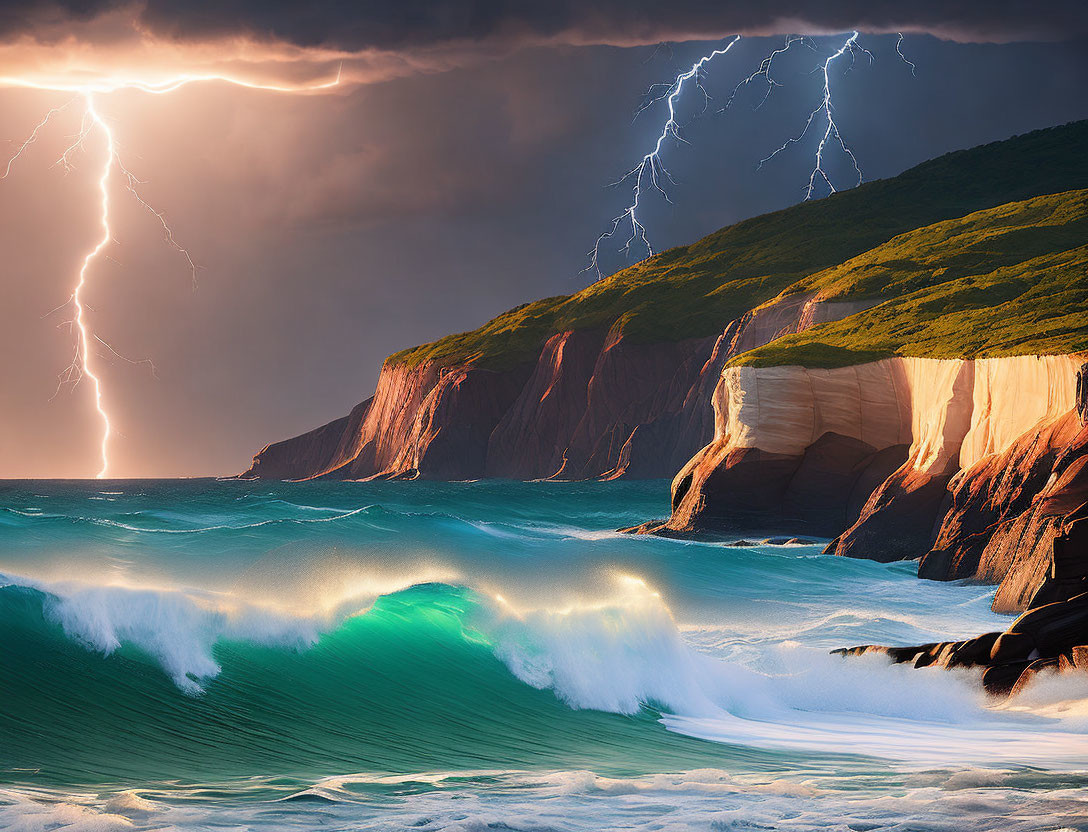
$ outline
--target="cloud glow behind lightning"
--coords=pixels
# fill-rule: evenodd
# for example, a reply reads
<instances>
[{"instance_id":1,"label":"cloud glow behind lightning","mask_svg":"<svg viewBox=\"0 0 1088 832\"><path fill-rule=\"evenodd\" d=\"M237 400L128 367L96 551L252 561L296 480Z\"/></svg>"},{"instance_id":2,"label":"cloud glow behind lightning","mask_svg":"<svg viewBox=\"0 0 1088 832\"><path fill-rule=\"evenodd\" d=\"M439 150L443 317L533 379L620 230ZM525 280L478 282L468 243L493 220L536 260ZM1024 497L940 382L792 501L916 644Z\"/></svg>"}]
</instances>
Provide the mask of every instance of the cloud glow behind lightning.
<instances>
[{"instance_id":1,"label":"cloud glow behind lightning","mask_svg":"<svg viewBox=\"0 0 1088 832\"><path fill-rule=\"evenodd\" d=\"M110 218L110 183L117 171L126 190L138 204L152 214L160 225L166 242L185 258L195 282L197 267L189 252L177 242L164 214L146 201L137 188L143 182L121 163L113 130L96 107L95 95L130 89L157 95L169 93L189 84L216 81L251 89L282 93L305 93L326 90L339 85L342 76L339 70L335 80L306 85L289 85L255 82L221 75L184 75L153 81L134 79L106 78L87 83L47 82L15 77L0 77L0 86L76 93L76 97L64 104L50 109L6 163L1 179L8 178L14 164L38 138L40 133L55 116L79 99L84 102L80 131L75 140L55 162L69 172L74 169L72 158L76 151L85 151L85 142L94 131L100 132L105 142L104 159L98 181L100 199L99 218L102 234L95 245L84 256L69 298L59 309L71 304L74 314L71 321L76 337L74 361L59 376L58 390L66 384L76 385L84 378L90 379L95 409L101 422L99 479L107 477L110 469L109 443L114 430L105 399L102 380L96 367L94 345L99 342L113 354L123 358L111 345L95 333L89 318L84 293L89 284L93 266L113 240Z\"/></svg>"}]
</instances>

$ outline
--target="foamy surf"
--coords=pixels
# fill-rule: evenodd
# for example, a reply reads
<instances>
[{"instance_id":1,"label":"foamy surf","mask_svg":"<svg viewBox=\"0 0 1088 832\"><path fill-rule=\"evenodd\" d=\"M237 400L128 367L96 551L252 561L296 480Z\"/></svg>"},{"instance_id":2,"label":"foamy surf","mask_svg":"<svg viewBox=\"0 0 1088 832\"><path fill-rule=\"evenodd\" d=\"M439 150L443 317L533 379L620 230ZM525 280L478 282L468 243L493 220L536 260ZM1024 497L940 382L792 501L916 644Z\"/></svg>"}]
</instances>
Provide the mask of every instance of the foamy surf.
<instances>
[{"instance_id":1,"label":"foamy surf","mask_svg":"<svg viewBox=\"0 0 1088 832\"><path fill-rule=\"evenodd\" d=\"M549 692L568 708L627 715L653 710L669 730L714 742L768 749L881 757L921 765L1021 763L1068 771L1080 765L1088 742L1088 725L1075 701L1087 693L1073 681L1049 680L1045 708L1033 707L1037 694L1021 696L1015 707L994 708L972 672L915 671L874 655L850 662L793 641L764 651L700 650L682 633L662 596L637 576L614 576L611 594L556 607L517 609L502 596L465 586L418 584L387 595L342 597L323 612L305 615L253 604L235 596L200 591L42 582L0 576L0 586L37 593L45 623L57 625L68 640L105 658L128 646L152 660L183 694L204 695L224 671L217 648L308 653L325 637L353 638L353 621L398 607L395 620L382 622L410 653L435 636L421 623L438 615L450 617L442 664L455 665L464 649L485 646L521 684ZM307 666L318 686L324 667L319 659ZM361 679L369 670L364 661L357 669ZM119 668L117 685L130 684ZM241 684L245 678L232 678L223 683Z\"/></svg>"},{"instance_id":2,"label":"foamy surf","mask_svg":"<svg viewBox=\"0 0 1088 832\"><path fill-rule=\"evenodd\" d=\"M875 655L848 662L827 654L834 647L865 642L914 643L976 634L1008 624L989 611L990 589L916 581L909 564L888 565L818 556L810 546L731 547L616 535L611 529L662 511L663 484L461 483L254 484L234 482L147 483L102 502L91 486L40 485L11 493L0 523L0 773L13 788L0 797L0 827L16 816L26 828L192 828L216 826L476 829L500 823L510 828L744 828L743 823L790 829L1027 829L1030 811L1066 819L1083 807L1084 748L1088 748L1088 685L1042 676L1018 698L998 705L985 697L974 675L893 666Z\"/></svg>"}]
</instances>

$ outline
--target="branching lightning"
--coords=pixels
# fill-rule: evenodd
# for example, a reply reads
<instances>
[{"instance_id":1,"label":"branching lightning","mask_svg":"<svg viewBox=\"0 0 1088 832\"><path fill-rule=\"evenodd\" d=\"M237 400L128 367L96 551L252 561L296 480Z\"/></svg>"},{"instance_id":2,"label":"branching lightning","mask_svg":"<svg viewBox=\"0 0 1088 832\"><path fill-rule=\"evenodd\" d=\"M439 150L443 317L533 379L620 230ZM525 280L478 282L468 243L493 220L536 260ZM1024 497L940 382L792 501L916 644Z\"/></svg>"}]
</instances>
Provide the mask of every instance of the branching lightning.
<instances>
[{"instance_id":1,"label":"branching lightning","mask_svg":"<svg viewBox=\"0 0 1088 832\"><path fill-rule=\"evenodd\" d=\"M66 385L76 386L84 377L90 381L95 409L101 422L99 479L109 476L109 443L114 430L105 400L102 380L97 367L96 345L101 345L112 355L132 363L151 363L147 359L133 361L119 354L110 344L95 333L90 321L84 294L91 278L92 267L114 240L111 225L110 183L116 176L139 205L153 215L161 228L165 242L185 258L195 286L197 266L187 249L178 243L163 213L145 200L138 189L143 182L121 162L113 129L96 107L95 95L130 89L152 94L165 94L196 82L218 81L246 88L285 93L315 92L337 86L341 79L341 69L334 80L310 85L281 85L256 83L225 76L209 75L184 75L161 81L150 82L137 79L107 79L88 84L42 83L20 78L0 77L0 86L8 86L75 93L75 97L64 104L49 110L7 162L0 180L9 176L15 163L38 138L42 130L59 114L79 100L84 101L79 133L55 163L68 173L75 169L74 158L77 152L85 152L85 141L97 130L103 137L105 150L98 180L100 237L83 258L70 297L49 314L71 305L73 316L69 323L75 335L74 361L58 375L58 392Z\"/></svg>"},{"instance_id":2,"label":"branching lightning","mask_svg":"<svg viewBox=\"0 0 1088 832\"><path fill-rule=\"evenodd\" d=\"M814 48L807 37L800 35L789 35L786 39L784 46L769 53L761 62L757 70L740 81L735 87L724 105L718 112L725 112L731 105L739 92L758 78L763 78L766 84L766 93L754 109L759 109L767 101L775 87L783 86L771 76L774 59L778 56L788 51L795 44L800 44Z\"/></svg>"},{"instance_id":3,"label":"branching lightning","mask_svg":"<svg viewBox=\"0 0 1088 832\"><path fill-rule=\"evenodd\" d=\"M598 236L588 255L590 263L583 271L594 271L598 280L604 276L600 263L601 246L628 227L631 233L619 249L630 259L633 246L638 245L649 256L655 254L647 230L639 215L644 191L650 188L668 203L672 202L666 186L675 183L660 157L666 141L671 137L679 143L688 143L681 134L676 112L677 102L690 82L703 96L703 112L709 104L710 96L703 84L703 69L713 58L727 53L741 37L737 35L727 44L703 57L671 82L651 86L636 113L636 117L655 103L665 100L668 106L668 116L652 150L611 186L633 181L631 202L622 213L612 219L608 229ZM863 177L859 162L836 122L831 76L832 68L839 59L848 56L850 60L843 74L851 72L859 53L873 62L874 54L858 43L859 33L855 31L815 69L823 78L822 93L819 103L809 114L801 131L758 162L757 169L805 138L816 122L821 121L824 128L816 148L814 164L804 189L804 200L812 200L821 182L831 194L838 191L825 166L829 146L836 145L850 162L856 174L856 184L861 184ZM755 70L737 83L718 113L730 109L740 92L759 80L766 86L765 91L754 109L759 110L777 87L784 86L773 74L776 59L796 45L819 51L812 37L791 33L783 44L766 55ZM895 48L899 58L915 72L915 65L902 52L903 34L899 33Z\"/></svg>"},{"instance_id":4,"label":"branching lightning","mask_svg":"<svg viewBox=\"0 0 1088 832\"><path fill-rule=\"evenodd\" d=\"M834 108L830 76L830 70L833 63L845 55L849 55L851 59L847 72L852 68L858 51L870 58L870 63L874 58L872 53L857 44L859 33L854 31L840 48L825 60L822 66L823 82L823 94L820 104L810 114L801 132L796 136L789 139L781 146L759 162L759 168L795 143L800 142L805 136L817 117L822 115L826 124L824 132L817 146L814 165L805 190L805 200L811 199L818 181L823 181L831 193L835 193L836 189L824 167L824 153L829 142L833 139L849 159L857 175L857 185L862 182L863 176L856 157L844 139L834 118Z\"/></svg>"},{"instance_id":5,"label":"branching lightning","mask_svg":"<svg viewBox=\"0 0 1088 832\"><path fill-rule=\"evenodd\" d=\"M679 74L671 84L652 87L648 99L636 112L636 116L652 104L664 99L668 107L668 117L652 150L643 156L638 164L612 184L616 186L633 179L632 201L624 211L613 219L610 228L601 234L588 254L591 263L582 271L594 271L600 280L603 276L599 263L600 247L604 241L612 238L629 223L632 232L620 250L629 255L633 243L639 242L651 257L655 252L647 236L646 229L638 217L643 188L648 184L667 201L672 203L664 184L674 182L661 158L661 152L667 139L672 138L681 143L687 143L681 134L681 126L677 120L676 105L687 83L691 80L704 96L704 110L710 99L702 83L702 74L706 65L716 57L726 54L740 39L739 34L722 48L715 50L699 59L686 72ZM665 86L665 92L654 96L653 91Z\"/></svg>"},{"instance_id":6,"label":"branching lightning","mask_svg":"<svg viewBox=\"0 0 1088 832\"><path fill-rule=\"evenodd\" d=\"M94 107L93 98L89 93L86 97L87 111L92 121L104 132L107 145L105 160L98 183L101 197L101 215L102 236L97 244L84 258L72 296L75 312L75 324L78 330L77 359L83 374L92 381L95 407L103 424L100 446L102 466L96 478L104 478L107 474L109 465L108 454L108 444L111 433L111 421L103 403L102 384L92 365L91 337L92 333L85 316L85 306L81 296L87 282L88 271L92 263L112 240L110 224L109 180L116 158L115 143L113 133Z\"/></svg>"}]
</instances>

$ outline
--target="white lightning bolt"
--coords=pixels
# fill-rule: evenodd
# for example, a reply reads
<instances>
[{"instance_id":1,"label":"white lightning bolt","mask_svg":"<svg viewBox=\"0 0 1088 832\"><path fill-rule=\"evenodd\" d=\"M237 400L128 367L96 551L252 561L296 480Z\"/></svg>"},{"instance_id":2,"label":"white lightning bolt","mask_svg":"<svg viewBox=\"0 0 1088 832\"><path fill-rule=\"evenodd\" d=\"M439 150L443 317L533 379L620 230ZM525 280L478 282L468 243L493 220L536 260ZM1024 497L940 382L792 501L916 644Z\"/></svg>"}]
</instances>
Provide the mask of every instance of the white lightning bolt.
<instances>
[{"instance_id":1,"label":"white lightning bolt","mask_svg":"<svg viewBox=\"0 0 1088 832\"><path fill-rule=\"evenodd\" d=\"M825 149L829 141L833 138L851 162L857 175L857 185L863 181L862 173L856 157L843 138L835 121L830 76L830 67L840 57L849 54L851 58L851 63L846 72L853 67L856 52L861 52L873 60L873 54L856 43L859 33L854 31L840 48L825 60L822 67L823 77L823 95L820 104L810 114L801 132L796 136L789 139L781 146L759 162L759 168L793 144L800 142L804 137L818 115L822 114L826 121L825 131L818 144L815 159L815 164L806 187L805 201L812 198L818 179L823 181L833 194L837 190L823 167Z\"/></svg>"},{"instance_id":2,"label":"white lightning bolt","mask_svg":"<svg viewBox=\"0 0 1088 832\"><path fill-rule=\"evenodd\" d=\"M122 356L107 342L95 333L88 318L89 309L82 294L88 285L92 265L100 258L113 239L110 223L110 182L115 170L119 173L124 187L140 205L153 215L161 227L165 242L185 258L195 282L197 266L187 250L177 242L164 214L146 201L138 190L143 182L121 163L113 130L96 108L94 96L124 89L134 89L153 94L164 94L196 82L219 81L247 88L277 92L305 93L327 89L338 85L341 79L342 65L335 80L316 84L292 86L256 83L218 75L183 75L163 81L148 82L137 79L110 79L88 84L47 84L19 78L0 77L0 85L55 91L76 92L78 97L60 106L50 109L7 162L1 180L8 177L13 165L38 138L41 130L58 114L80 98L84 101L80 129L74 142L66 148L56 163L69 172L73 170L76 151L85 151L85 140L97 129L104 138L106 146L99 180L101 236L96 244L84 257L70 298L52 312L71 304L75 313L70 323L77 336L73 363L59 375L58 390L66 384L76 384L85 377L91 380L95 407L102 425L100 448L101 466L95 478L105 478L109 471L109 441L114 431L105 401L102 381L96 369L94 343L102 344L111 354L131 363L150 363L150 360L133 361Z\"/></svg>"},{"instance_id":3,"label":"white lightning bolt","mask_svg":"<svg viewBox=\"0 0 1088 832\"><path fill-rule=\"evenodd\" d=\"M680 126L677 120L676 105L688 81L693 81L696 87L704 93L704 104L710 99L701 83L701 74L705 66L716 57L726 54L740 38L738 34L723 48L715 50L699 59L685 72L678 75L663 94L651 98L640 107L636 115L654 102L666 99L668 107L668 117L652 150L643 156L639 163L612 185L618 185L633 178L632 202L623 212L612 220L611 227L600 235L589 253L590 263L583 271L595 271L598 279L603 277L599 262L600 245L607 239L612 239L622 226L630 223L631 235L619 250L629 255L633 244L636 240L640 242L650 257L655 253L647 236L646 229L638 217L643 187L648 182L667 202L671 202L663 182L674 182L661 159L661 151L667 139L671 137L681 143L686 143L680 132Z\"/></svg>"},{"instance_id":4,"label":"white lightning bolt","mask_svg":"<svg viewBox=\"0 0 1088 832\"><path fill-rule=\"evenodd\" d=\"M13 165L27 149L31 145L37 140L39 132L51 121L53 117L67 108L75 99L60 106L50 109L12 156L11 156L6 164L4 172L0 179L6 179L10 174Z\"/></svg>"},{"instance_id":5,"label":"white lightning bolt","mask_svg":"<svg viewBox=\"0 0 1088 832\"><path fill-rule=\"evenodd\" d=\"M900 32L895 46L896 52L903 62L910 67L912 76L916 74L916 65L905 56L901 49L901 46L905 36Z\"/></svg>"},{"instance_id":6,"label":"white lightning bolt","mask_svg":"<svg viewBox=\"0 0 1088 832\"><path fill-rule=\"evenodd\" d=\"M75 323L79 333L78 358L82 373L92 380L95 406L103 424L100 448L102 465L96 477L101 479L107 475L109 465L108 454L108 444L111 433L110 419L103 403L102 385L92 366L91 333L85 317L85 308L81 296L87 282L87 273L92 263L112 240L109 222L109 180L116 156L113 133L94 107L93 96L86 94L87 113L91 119L105 134L107 145L105 160L98 183L101 197L101 216L102 236L96 246L85 256L72 297L76 312Z\"/></svg>"},{"instance_id":7,"label":"white lightning bolt","mask_svg":"<svg viewBox=\"0 0 1088 832\"><path fill-rule=\"evenodd\" d=\"M755 72L740 81L735 87L724 105L718 112L725 112L731 105L740 90L750 84L758 78L762 77L767 85L764 96L754 109L759 109L768 99L774 88L782 85L771 76L774 59L778 56L786 52L795 44L799 43L812 49L814 48L808 38L802 35L788 35L783 47L774 50L764 58Z\"/></svg>"}]
</instances>

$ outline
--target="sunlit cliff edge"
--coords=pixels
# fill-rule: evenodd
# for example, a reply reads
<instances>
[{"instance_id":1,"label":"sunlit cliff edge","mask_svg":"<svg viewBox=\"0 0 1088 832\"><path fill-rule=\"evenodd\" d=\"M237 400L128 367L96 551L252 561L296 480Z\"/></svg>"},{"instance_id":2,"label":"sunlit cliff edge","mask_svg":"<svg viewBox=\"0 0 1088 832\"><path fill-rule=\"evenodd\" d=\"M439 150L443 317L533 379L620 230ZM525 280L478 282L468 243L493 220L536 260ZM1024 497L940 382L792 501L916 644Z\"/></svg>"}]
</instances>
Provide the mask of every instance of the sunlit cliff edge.
<instances>
[{"instance_id":1,"label":"sunlit cliff edge","mask_svg":"<svg viewBox=\"0 0 1088 832\"><path fill-rule=\"evenodd\" d=\"M1088 421L1083 365L1088 359L1088 135L1088 122L1079 122L940 157L887 180L730 226L694 244L663 253L572 295L528 303L475 330L396 354L385 361L374 395L339 420L263 449L243 476L288 479L432 478L436 479L673 477L673 516L637 530L679 536L793 532L832 538L833 553L886 560L921 557L924 577L1002 582L994 607L1021 609L1042 582L1063 516L1088 499Z\"/></svg>"}]
</instances>

